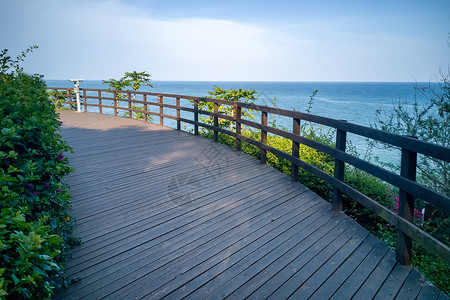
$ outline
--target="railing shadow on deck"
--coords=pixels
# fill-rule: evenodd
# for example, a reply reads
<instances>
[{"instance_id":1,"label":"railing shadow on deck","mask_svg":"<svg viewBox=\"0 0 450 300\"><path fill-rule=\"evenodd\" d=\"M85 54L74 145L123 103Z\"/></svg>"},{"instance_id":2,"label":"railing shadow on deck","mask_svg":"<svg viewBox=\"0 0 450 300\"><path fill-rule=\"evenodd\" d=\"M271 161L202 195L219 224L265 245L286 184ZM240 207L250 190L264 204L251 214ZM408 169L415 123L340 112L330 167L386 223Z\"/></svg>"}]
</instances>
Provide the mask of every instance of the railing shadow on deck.
<instances>
[{"instance_id":1,"label":"railing shadow on deck","mask_svg":"<svg viewBox=\"0 0 450 300\"><path fill-rule=\"evenodd\" d=\"M418 140L412 137L398 135L343 121L300 112L252 104L209 98L146 92L97 89L82 89L82 107L85 112L94 110L101 114L112 114L118 117L122 111L126 113L128 118L139 116L147 123L154 117L159 117L159 124L164 126L166 118L176 121L176 129L182 130L182 123L191 125L194 134L198 136L200 127L214 131L214 141L218 142L218 132L236 138L236 150L241 151L241 142L244 141L259 148L261 152L261 162L265 164L267 151L292 163L292 180L298 180L298 167L302 168L323 180L333 187L333 206L336 211L342 210L342 198L344 194L361 204L397 228L398 232L396 250L397 260L404 265L411 264L412 239L423 246L450 265L450 248L413 224L414 198L419 198L450 214L450 198L416 182L417 155L421 154L445 162L450 162L450 148ZM347 133L375 140L401 149L401 168L400 175L347 153L345 145ZM349 164L399 188L399 206L398 215L344 182L345 164ZM300 135L300 121L309 122L330 127L336 129L336 147L331 147L307 138ZM299 158L299 144L305 145L332 156L335 160L334 177ZM72 109L77 107L72 89L49 87L46 89L60 91L52 95L54 101ZM287 153L266 144L268 133L292 140L292 154ZM268 125L268 114L292 118L293 132L285 131ZM258 141L241 134L242 124L261 131L261 140ZM261 112L260 123L241 118L243 109ZM234 131L219 127L219 119L234 122ZM235 111L231 116L219 112L219 104L231 107ZM213 103L214 112L199 109L199 103ZM209 124L199 121L199 115L213 117L213 123ZM165 98L175 99L175 105L164 103ZM182 99L188 106L181 106ZM167 113L168 108L173 114ZM142 105L139 109L136 105Z\"/></svg>"}]
</instances>

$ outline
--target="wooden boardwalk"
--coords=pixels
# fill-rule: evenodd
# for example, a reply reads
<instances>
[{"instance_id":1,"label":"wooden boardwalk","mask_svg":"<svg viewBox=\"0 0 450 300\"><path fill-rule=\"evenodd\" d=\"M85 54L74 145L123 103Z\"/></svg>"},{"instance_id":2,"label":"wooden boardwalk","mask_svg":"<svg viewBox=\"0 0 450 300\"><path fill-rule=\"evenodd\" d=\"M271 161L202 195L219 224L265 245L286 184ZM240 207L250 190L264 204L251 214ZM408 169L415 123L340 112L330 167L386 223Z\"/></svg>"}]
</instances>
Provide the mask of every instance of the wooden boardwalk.
<instances>
[{"instance_id":1,"label":"wooden boardwalk","mask_svg":"<svg viewBox=\"0 0 450 300\"><path fill-rule=\"evenodd\" d=\"M446 298L415 269L398 265L393 252L384 244L346 215L331 211L331 205L299 183L291 183L289 177L251 157L206 139L183 132L134 120L99 114L61 111L63 136L75 150L74 154L68 154L71 165L75 170L66 180L71 187L73 210L72 215L78 220L73 234L82 239L83 244L73 250L73 258L68 262L66 276L82 279L56 296L60 299L158 299L162 298L175 299L265 298L278 299L372 299L429 299Z\"/></svg>"}]
</instances>

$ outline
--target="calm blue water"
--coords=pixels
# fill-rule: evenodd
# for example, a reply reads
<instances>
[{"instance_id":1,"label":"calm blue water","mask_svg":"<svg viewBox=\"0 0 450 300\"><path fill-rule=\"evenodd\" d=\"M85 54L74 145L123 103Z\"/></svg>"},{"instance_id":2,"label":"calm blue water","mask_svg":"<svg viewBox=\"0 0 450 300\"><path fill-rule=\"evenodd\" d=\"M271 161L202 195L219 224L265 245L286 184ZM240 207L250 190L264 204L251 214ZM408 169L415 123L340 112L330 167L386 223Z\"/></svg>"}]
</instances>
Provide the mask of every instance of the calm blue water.
<instances>
[{"instance_id":1,"label":"calm blue water","mask_svg":"<svg viewBox=\"0 0 450 300\"><path fill-rule=\"evenodd\" d=\"M339 119L358 124L368 126L375 121L376 110L383 109L388 112L392 112L393 103L398 103L399 101L413 103L415 96L419 102L425 102L426 98L420 93L416 93L416 88L428 87L430 83L387 83L343 82L189 82L167 81L153 81L153 88L144 87L140 90L164 93L195 96L206 96L208 91L213 90L215 85L225 89L255 89L258 93L258 99L257 104L271 106L275 96L277 107L291 110L306 111L311 96L315 90L318 90L311 113L322 116ZM350 138L360 154L364 154L367 146L365 139L349 135ZM100 81L84 81L80 83L80 88L108 88ZM47 85L53 87L72 87L73 83L63 80L47 80ZM292 120L280 118L276 121L279 124L291 129ZM390 154L379 152L375 154L385 161L391 161ZM438 88L438 83L432 83L432 88Z\"/></svg>"}]
</instances>

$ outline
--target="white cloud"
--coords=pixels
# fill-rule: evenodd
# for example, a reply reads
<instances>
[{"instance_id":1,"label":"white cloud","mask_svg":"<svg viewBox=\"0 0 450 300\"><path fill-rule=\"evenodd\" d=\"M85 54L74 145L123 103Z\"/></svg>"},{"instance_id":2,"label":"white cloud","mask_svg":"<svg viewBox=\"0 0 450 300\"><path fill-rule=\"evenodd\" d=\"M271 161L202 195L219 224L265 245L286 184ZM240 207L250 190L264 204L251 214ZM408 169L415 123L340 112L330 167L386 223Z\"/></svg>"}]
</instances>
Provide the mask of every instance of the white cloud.
<instances>
[{"instance_id":1,"label":"white cloud","mask_svg":"<svg viewBox=\"0 0 450 300\"><path fill-rule=\"evenodd\" d=\"M87 78L96 79L119 76L126 70L148 70L155 78L170 79L203 79L214 78L230 80L239 80L251 75L253 69L276 56L278 46L273 39L273 32L260 26L223 20L207 19L191 19L161 20L138 11L134 8L114 1L72 3L53 1L45 1L48 18L40 19L32 14L26 14L29 18L20 22L35 24L33 28L17 28L3 39L22 48L30 44L37 43L40 47L26 66L33 72L44 73L47 78L80 76ZM26 4L29 11L39 10L41 4L19 1L16 8ZM15 41L20 36L21 44Z\"/></svg>"},{"instance_id":2,"label":"white cloud","mask_svg":"<svg viewBox=\"0 0 450 300\"><path fill-rule=\"evenodd\" d=\"M37 44L41 48L28 57L24 67L28 72L44 74L48 79L62 79L72 77L83 77L87 79L103 79L120 77L126 70L148 71L155 80L384 80L410 80L414 78L427 80L438 70L440 53L427 44L426 38L408 38L380 27L378 32L373 19L368 26L363 19L342 19L319 20L313 23L284 24L282 20L275 23L249 23L218 19L196 18L168 19L151 10L142 11L136 7L117 1L98 1L17 0L0 2L1 9L7 12L0 21L0 26L8 29L0 31L1 48L8 48L17 52L32 44Z\"/></svg>"}]
</instances>

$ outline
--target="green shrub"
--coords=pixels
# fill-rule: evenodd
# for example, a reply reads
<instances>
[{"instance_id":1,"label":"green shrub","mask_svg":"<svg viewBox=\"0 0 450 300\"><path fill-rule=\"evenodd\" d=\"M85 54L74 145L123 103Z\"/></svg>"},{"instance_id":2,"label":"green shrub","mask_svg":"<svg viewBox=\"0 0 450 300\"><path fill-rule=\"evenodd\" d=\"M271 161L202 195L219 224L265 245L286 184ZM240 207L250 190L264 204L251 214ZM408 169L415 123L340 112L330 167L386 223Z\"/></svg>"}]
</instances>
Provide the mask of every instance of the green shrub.
<instances>
[{"instance_id":1,"label":"green shrub","mask_svg":"<svg viewBox=\"0 0 450 300\"><path fill-rule=\"evenodd\" d=\"M384 206L393 210L395 205L394 197L395 193L392 191L392 187L388 184L377 178L361 170L351 167L346 167L345 182L362 193ZM346 196L344 196L345 201L344 212L371 231L375 233L378 232L378 224L387 224L383 219L362 205L350 199Z\"/></svg>"},{"instance_id":2,"label":"green shrub","mask_svg":"<svg viewBox=\"0 0 450 300\"><path fill-rule=\"evenodd\" d=\"M0 76L0 126L1 130L0 141L0 206L1 210L0 225L0 296L9 299L36 298L49 298L55 289L66 284L62 276L64 262L70 243L71 219L68 213L70 209L70 196L61 179L71 171L63 152L71 150L58 133L60 125L57 114L45 90L45 84L39 76L30 76L19 72L7 73L7 65L10 61L3 50L1 55L2 69Z\"/></svg>"}]
</instances>

